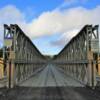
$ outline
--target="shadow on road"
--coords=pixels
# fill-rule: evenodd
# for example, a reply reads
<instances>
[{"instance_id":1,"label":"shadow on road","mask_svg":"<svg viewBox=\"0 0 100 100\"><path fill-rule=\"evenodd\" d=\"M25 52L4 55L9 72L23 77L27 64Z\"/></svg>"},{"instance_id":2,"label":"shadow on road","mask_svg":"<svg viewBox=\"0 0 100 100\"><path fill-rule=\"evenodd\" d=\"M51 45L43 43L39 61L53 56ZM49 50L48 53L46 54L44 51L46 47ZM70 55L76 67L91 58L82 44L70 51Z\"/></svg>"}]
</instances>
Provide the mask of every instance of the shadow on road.
<instances>
[{"instance_id":1,"label":"shadow on road","mask_svg":"<svg viewBox=\"0 0 100 100\"><path fill-rule=\"evenodd\" d=\"M12 89L1 88L0 91L0 100L100 100L100 97L99 92L97 92L88 88L84 87L16 87Z\"/></svg>"}]
</instances>

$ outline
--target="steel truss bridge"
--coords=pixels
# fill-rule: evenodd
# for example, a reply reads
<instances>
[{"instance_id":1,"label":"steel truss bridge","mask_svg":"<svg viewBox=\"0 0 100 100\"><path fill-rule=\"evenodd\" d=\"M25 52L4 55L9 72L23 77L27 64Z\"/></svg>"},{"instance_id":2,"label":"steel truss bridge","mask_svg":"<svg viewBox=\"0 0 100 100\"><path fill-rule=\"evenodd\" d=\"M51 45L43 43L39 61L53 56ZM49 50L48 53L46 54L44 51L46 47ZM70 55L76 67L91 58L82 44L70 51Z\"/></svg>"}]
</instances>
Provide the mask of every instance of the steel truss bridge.
<instances>
[{"instance_id":1,"label":"steel truss bridge","mask_svg":"<svg viewBox=\"0 0 100 100\"><path fill-rule=\"evenodd\" d=\"M92 26L94 25L85 25L79 33L71 39L58 55L55 55L52 59L48 60L45 56L40 53L40 52L35 46L29 38L29 37L25 35L25 33L21 30L19 26L15 24L12 24L9 26L5 24L4 27L4 59L7 75L7 84L6 82L7 87L12 88L15 86L16 86L27 80L33 75L37 72L41 72L44 68L45 69L48 64L49 64L56 67L58 70L63 72L70 77L71 77L75 80L76 80L80 83L86 86L92 87L92 88L96 87L99 83L100 70L99 55L99 38L98 25ZM52 71L48 71L47 73L52 73ZM53 70L52 66L51 69Z\"/></svg>"}]
</instances>

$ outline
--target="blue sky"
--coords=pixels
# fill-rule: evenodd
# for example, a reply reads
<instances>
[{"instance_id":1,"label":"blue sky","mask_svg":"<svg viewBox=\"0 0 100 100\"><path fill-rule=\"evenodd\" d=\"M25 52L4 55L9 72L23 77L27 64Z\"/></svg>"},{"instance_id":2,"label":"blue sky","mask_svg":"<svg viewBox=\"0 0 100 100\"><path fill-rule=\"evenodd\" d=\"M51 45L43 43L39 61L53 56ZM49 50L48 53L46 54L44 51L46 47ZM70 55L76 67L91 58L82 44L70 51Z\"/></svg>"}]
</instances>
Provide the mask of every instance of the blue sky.
<instances>
[{"instance_id":1,"label":"blue sky","mask_svg":"<svg viewBox=\"0 0 100 100\"><path fill-rule=\"evenodd\" d=\"M3 7L10 4L11 5L13 5L20 9L22 11L26 13L27 14L28 13L29 14L31 10L32 15L30 14L31 15L29 19L29 16L27 16L26 19L28 17L28 20L30 20L35 17L39 16L42 12L52 10L54 9L62 3L63 3L63 0L4 0L0 1L0 7Z\"/></svg>"},{"instance_id":2,"label":"blue sky","mask_svg":"<svg viewBox=\"0 0 100 100\"><path fill-rule=\"evenodd\" d=\"M31 39L36 46L37 46L41 53L53 55L58 53L68 42L74 35L76 35L79 30L86 24L100 24L100 13L99 15L100 7L100 0L1 0L0 3L0 34L2 38L3 34L3 30L2 25L5 23L9 24L12 23L17 23ZM0 39L0 45L2 45L2 43L3 39L1 38Z\"/></svg>"}]
</instances>

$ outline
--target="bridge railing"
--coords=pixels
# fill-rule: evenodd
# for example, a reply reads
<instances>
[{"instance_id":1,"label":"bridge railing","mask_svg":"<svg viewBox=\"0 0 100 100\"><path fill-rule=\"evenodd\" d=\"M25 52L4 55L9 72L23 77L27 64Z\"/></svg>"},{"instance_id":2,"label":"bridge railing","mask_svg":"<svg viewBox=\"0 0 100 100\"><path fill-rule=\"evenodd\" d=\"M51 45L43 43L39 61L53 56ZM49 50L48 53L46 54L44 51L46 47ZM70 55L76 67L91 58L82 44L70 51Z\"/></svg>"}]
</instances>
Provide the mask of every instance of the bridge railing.
<instances>
[{"instance_id":1,"label":"bridge railing","mask_svg":"<svg viewBox=\"0 0 100 100\"><path fill-rule=\"evenodd\" d=\"M36 70L40 70L40 69L44 68L46 60L45 58L39 51L31 41L24 33L20 28L19 26L15 24L16 25L12 25L12 23L10 26L6 25L4 25L4 47L5 45L4 54L5 61L7 68L8 83L8 87L12 87L17 85L28 78L33 75Z\"/></svg>"},{"instance_id":2,"label":"bridge railing","mask_svg":"<svg viewBox=\"0 0 100 100\"><path fill-rule=\"evenodd\" d=\"M96 86L97 82L96 77L96 72L98 69L98 65L96 63L99 56L99 40L98 25L94 26L94 27L91 25L88 25L84 26L82 30L74 37L73 37L60 53L56 56L55 56L53 60L54 60L53 63L55 63L57 67L60 67L62 69L69 75L75 79L86 85L93 87Z\"/></svg>"}]
</instances>

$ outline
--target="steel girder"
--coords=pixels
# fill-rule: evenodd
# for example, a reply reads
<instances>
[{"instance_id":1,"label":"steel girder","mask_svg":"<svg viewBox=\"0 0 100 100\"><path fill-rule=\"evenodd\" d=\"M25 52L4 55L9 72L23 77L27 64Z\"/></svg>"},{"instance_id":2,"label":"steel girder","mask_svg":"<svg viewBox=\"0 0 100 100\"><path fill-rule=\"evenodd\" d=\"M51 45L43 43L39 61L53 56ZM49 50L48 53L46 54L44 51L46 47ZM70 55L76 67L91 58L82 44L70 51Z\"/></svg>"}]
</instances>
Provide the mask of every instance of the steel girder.
<instances>
[{"instance_id":1,"label":"steel girder","mask_svg":"<svg viewBox=\"0 0 100 100\"><path fill-rule=\"evenodd\" d=\"M23 31L19 28L19 26L15 24L16 25L12 25L12 23L10 26L6 25L4 25L4 44L6 47L4 51L4 55L6 54L7 56L5 57L7 62L8 79L8 83L9 87L14 87L12 86L17 85L21 82L25 80L34 74L34 72L36 69L43 68L46 61L45 58L39 51L31 41L28 36L25 35Z\"/></svg>"},{"instance_id":2,"label":"steel girder","mask_svg":"<svg viewBox=\"0 0 100 100\"><path fill-rule=\"evenodd\" d=\"M93 26L91 25L87 25L85 26L84 26L82 30L74 37L73 37L65 47L58 55L53 58L53 63L54 63L59 67L65 71L66 73L79 81L84 84L89 86L93 86L93 87L95 86L97 82L96 81L96 66L95 62L97 61L99 52L99 40L98 25Z\"/></svg>"}]
</instances>

